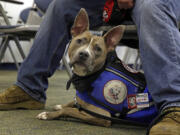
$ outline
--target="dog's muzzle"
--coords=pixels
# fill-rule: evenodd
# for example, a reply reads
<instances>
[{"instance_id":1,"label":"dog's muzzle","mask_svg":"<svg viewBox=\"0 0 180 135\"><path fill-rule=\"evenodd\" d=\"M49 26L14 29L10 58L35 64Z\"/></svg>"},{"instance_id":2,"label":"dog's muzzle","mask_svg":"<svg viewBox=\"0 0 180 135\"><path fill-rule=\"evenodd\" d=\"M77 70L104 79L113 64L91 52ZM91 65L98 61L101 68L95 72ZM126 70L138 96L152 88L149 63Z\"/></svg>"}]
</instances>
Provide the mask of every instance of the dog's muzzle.
<instances>
[{"instance_id":1,"label":"dog's muzzle","mask_svg":"<svg viewBox=\"0 0 180 135\"><path fill-rule=\"evenodd\" d=\"M88 60L89 57L89 53L85 51L81 51L80 53L79 51L79 59L80 61L84 61Z\"/></svg>"}]
</instances>

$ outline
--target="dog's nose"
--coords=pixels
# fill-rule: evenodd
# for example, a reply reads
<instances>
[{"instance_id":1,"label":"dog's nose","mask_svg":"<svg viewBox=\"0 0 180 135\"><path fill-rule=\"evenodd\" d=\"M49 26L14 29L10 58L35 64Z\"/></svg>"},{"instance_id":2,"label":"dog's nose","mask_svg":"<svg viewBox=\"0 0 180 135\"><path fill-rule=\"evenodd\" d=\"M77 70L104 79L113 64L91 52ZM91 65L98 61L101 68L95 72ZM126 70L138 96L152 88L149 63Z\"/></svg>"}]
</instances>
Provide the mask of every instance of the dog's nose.
<instances>
[{"instance_id":1,"label":"dog's nose","mask_svg":"<svg viewBox=\"0 0 180 135\"><path fill-rule=\"evenodd\" d=\"M84 51L83 52L79 52L79 56L80 60L84 60L83 61L87 60L87 59L89 56L88 52Z\"/></svg>"}]
</instances>

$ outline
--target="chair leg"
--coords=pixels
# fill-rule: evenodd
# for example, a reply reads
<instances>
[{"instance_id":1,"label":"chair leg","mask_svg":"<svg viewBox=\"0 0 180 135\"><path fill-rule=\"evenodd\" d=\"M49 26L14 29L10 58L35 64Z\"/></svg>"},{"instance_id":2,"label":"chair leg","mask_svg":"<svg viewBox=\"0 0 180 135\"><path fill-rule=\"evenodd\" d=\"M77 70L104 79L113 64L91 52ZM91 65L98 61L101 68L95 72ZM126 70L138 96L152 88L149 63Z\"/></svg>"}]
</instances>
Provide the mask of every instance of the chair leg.
<instances>
[{"instance_id":1,"label":"chair leg","mask_svg":"<svg viewBox=\"0 0 180 135\"><path fill-rule=\"evenodd\" d=\"M9 44L9 40L10 42L8 35L4 40L2 46L1 44L0 53L0 64L4 56L7 49L8 47L10 52L10 53L17 68L18 69L19 69L19 65L16 59L12 49L10 45ZM24 53L21 53L21 57L23 54ZM20 49L22 49L21 47ZM24 56L23 58L25 58Z\"/></svg>"},{"instance_id":2,"label":"chair leg","mask_svg":"<svg viewBox=\"0 0 180 135\"><path fill-rule=\"evenodd\" d=\"M9 38L7 36L4 40L4 41L0 49L0 64L2 60L6 51L7 47L9 43Z\"/></svg>"},{"instance_id":3,"label":"chair leg","mask_svg":"<svg viewBox=\"0 0 180 135\"><path fill-rule=\"evenodd\" d=\"M17 68L17 71L19 69L19 65L14 54L10 45L8 45L9 50L15 64Z\"/></svg>"},{"instance_id":4,"label":"chair leg","mask_svg":"<svg viewBox=\"0 0 180 135\"><path fill-rule=\"evenodd\" d=\"M18 38L16 37L14 37L14 40L18 49L21 56L23 60L24 60L26 56L25 55L20 43Z\"/></svg>"},{"instance_id":5,"label":"chair leg","mask_svg":"<svg viewBox=\"0 0 180 135\"><path fill-rule=\"evenodd\" d=\"M5 39L6 38L1 38L1 39L0 43L1 41L0 46L0 51L4 43Z\"/></svg>"},{"instance_id":6,"label":"chair leg","mask_svg":"<svg viewBox=\"0 0 180 135\"><path fill-rule=\"evenodd\" d=\"M10 25L10 22L1 4L0 5L0 11L6 24L9 25Z\"/></svg>"}]
</instances>

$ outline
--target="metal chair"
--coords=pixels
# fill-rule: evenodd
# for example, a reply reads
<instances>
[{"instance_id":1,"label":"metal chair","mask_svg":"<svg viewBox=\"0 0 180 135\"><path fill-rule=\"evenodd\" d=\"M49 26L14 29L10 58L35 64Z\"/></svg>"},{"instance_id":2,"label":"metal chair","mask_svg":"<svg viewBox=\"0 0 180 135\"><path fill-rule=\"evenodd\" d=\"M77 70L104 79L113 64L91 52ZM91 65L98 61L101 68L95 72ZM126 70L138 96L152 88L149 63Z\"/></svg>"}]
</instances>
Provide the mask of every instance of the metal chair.
<instances>
[{"instance_id":1,"label":"metal chair","mask_svg":"<svg viewBox=\"0 0 180 135\"><path fill-rule=\"evenodd\" d=\"M31 12L35 12L37 16L41 17L44 15L35 8L31 7L28 8L27 8L21 11L20 16L20 21L19 19L20 24L22 21L25 25L27 23L28 19L29 16Z\"/></svg>"},{"instance_id":2,"label":"metal chair","mask_svg":"<svg viewBox=\"0 0 180 135\"><path fill-rule=\"evenodd\" d=\"M2 38L2 42L0 45L0 63L1 63L5 53L8 48L10 52L10 53L17 68L17 69L19 68L19 64L16 58L12 48L11 49L10 41L14 41L17 48L23 60L26 57L24 52L20 43L20 41L29 40L35 37L35 35L39 27L39 25L14 25L12 26L9 21L1 5L0 6L1 12L7 25L8 26L0 26L0 35ZM21 12L20 16L21 20L25 23L29 20L28 19L30 11L36 11L39 16L42 17L45 13L45 12L48 7L48 6L52 0L36 0L34 1L35 9L33 6L32 8L28 8Z\"/></svg>"},{"instance_id":3,"label":"metal chair","mask_svg":"<svg viewBox=\"0 0 180 135\"><path fill-rule=\"evenodd\" d=\"M53 0L34 0L33 6L25 9L20 13L20 19L23 23L27 23L29 18L31 19L31 14L32 12L34 16L40 16L38 17L42 18L46 11L49 5L52 1ZM31 20L30 22L32 22Z\"/></svg>"},{"instance_id":4,"label":"metal chair","mask_svg":"<svg viewBox=\"0 0 180 135\"><path fill-rule=\"evenodd\" d=\"M38 31L39 25L35 26L37 25L31 26L33 25L17 25L15 26L0 26L0 35L2 38L3 39L1 44L0 45L0 63L1 63L5 53L8 48L10 52L10 53L17 68L17 69L19 68L19 64L11 47L10 42L10 41L14 41L17 48L23 60L26 57L24 52L20 43L20 40L26 40L26 41L31 39L35 37L36 32Z\"/></svg>"}]
</instances>

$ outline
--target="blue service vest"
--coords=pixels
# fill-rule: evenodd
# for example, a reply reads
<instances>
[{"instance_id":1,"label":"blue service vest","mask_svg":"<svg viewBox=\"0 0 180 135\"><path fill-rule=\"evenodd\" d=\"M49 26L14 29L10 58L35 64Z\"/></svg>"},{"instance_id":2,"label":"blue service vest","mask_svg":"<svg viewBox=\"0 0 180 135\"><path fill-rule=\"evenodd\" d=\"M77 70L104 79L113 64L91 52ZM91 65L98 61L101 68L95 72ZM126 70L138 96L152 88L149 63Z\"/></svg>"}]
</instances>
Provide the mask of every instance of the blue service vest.
<instances>
[{"instance_id":1,"label":"blue service vest","mask_svg":"<svg viewBox=\"0 0 180 135\"><path fill-rule=\"evenodd\" d=\"M88 103L94 105L103 109L111 113L112 116L116 116L125 110L128 110L127 114L122 118L124 119L132 121L140 122L148 124L149 123L157 116L157 110L154 104L151 96L146 86L140 93L139 89L140 83L136 80L135 80L130 76L123 72L118 70L111 66L107 66L105 69L97 78L91 85L93 89L89 94L88 91L86 91L80 92L76 90L76 94L79 98ZM112 110L101 105L94 101L91 97L92 97L113 109L114 110Z\"/></svg>"}]
</instances>

